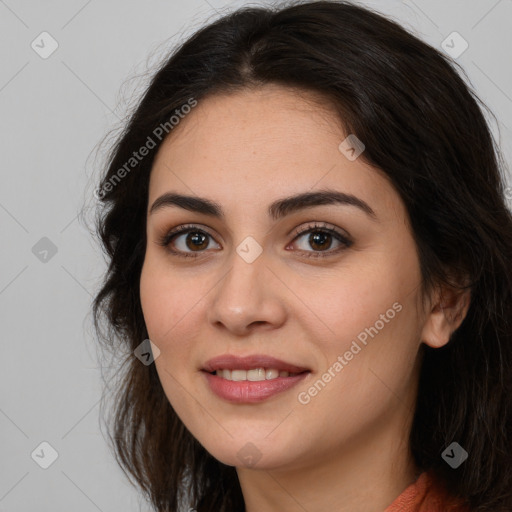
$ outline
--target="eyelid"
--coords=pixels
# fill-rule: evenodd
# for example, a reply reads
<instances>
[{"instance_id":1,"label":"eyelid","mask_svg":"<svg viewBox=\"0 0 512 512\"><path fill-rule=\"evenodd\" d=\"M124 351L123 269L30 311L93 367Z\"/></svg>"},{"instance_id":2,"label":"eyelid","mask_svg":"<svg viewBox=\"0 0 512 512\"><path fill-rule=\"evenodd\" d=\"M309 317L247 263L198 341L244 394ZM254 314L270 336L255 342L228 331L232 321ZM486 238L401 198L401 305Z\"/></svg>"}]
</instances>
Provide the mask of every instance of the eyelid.
<instances>
[{"instance_id":1,"label":"eyelid","mask_svg":"<svg viewBox=\"0 0 512 512\"><path fill-rule=\"evenodd\" d=\"M352 237L345 231L332 224L321 221L311 221L303 226L294 230L295 234L291 243L293 243L304 234L310 232L326 232L332 235L341 245L341 246L336 249L329 249L325 251L309 251L299 250L305 257L310 258L310 257L317 258L327 258L330 256L334 256L347 249L353 245Z\"/></svg>"},{"instance_id":2,"label":"eyelid","mask_svg":"<svg viewBox=\"0 0 512 512\"><path fill-rule=\"evenodd\" d=\"M200 224L183 224L175 227L165 232L158 240L159 245L161 245L165 247L169 245L173 237L191 232L195 230L206 233L208 235L213 239L215 239L214 235L210 232L208 228Z\"/></svg>"},{"instance_id":3,"label":"eyelid","mask_svg":"<svg viewBox=\"0 0 512 512\"><path fill-rule=\"evenodd\" d=\"M324 230L325 231L338 235L343 238L348 242L352 242L350 235L345 231L333 224L327 223L323 221L311 221L303 225L302 224L299 228L295 228L289 233L293 233L294 240L299 236L308 231L316 229L320 231Z\"/></svg>"}]
</instances>

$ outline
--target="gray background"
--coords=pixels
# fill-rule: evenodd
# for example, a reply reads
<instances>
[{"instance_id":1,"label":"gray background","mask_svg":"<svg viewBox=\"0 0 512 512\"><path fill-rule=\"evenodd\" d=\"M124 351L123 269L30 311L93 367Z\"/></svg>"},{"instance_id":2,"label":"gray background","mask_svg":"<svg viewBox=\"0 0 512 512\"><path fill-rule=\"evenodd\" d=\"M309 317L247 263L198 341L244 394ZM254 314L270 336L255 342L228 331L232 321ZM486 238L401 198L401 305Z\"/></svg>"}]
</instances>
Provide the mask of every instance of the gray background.
<instances>
[{"instance_id":1,"label":"gray background","mask_svg":"<svg viewBox=\"0 0 512 512\"><path fill-rule=\"evenodd\" d=\"M82 206L94 207L93 191L103 158L98 145L105 135L119 124L144 89L148 76L167 50L223 10L250 3L241 1L205 0L140 1L56 0L48 1L0 0L0 124L1 128L0 247L0 306L2 342L0 408L0 511L123 511L150 510L130 486L109 452L99 424L99 404L103 388L89 314L91 300L106 265L86 226L77 217ZM424 40L437 47L455 30L469 43L468 49L457 58L480 96L497 116L498 124L491 120L492 131L498 138L507 161L511 162L512 92L511 52L512 0L409 0L362 2L400 21ZM51 48L48 36L38 37L45 30L59 44L55 53L44 59L30 46L34 40L44 52ZM50 461L51 451L41 443L45 441L55 449L59 457L45 470L39 464Z\"/></svg>"}]
</instances>

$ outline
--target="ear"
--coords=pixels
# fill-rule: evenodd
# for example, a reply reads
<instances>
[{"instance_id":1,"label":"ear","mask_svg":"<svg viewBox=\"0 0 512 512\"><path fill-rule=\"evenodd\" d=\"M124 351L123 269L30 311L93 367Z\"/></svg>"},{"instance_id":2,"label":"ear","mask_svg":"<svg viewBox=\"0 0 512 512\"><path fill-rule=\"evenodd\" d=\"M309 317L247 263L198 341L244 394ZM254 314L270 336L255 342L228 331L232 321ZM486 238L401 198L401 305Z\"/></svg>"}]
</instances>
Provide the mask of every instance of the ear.
<instances>
[{"instance_id":1,"label":"ear","mask_svg":"<svg viewBox=\"0 0 512 512\"><path fill-rule=\"evenodd\" d=\"M430 312L427 313L427 317L422 330L421 337L422 342L433 348L439 348L447 344L450 340L452 334L461 324L466 315L470 305L471 293L470 289L458 290L446 286L438 289L434 296L430 306Z\"/></svg>"}]
</instances>

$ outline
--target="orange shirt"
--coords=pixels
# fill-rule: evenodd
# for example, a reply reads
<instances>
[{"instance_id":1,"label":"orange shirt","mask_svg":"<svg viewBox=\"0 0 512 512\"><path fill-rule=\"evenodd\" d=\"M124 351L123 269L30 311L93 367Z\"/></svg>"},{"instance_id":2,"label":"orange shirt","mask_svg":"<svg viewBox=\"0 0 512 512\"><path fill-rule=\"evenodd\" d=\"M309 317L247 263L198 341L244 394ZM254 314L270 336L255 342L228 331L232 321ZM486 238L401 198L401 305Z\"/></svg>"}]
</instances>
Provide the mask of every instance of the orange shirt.
<instances>
[{"instance_id":1,"label":"orange shirt","mask_svg":"<svg viewBox=\"0 0 512 512\"><path fill-rule=\"evenodd\" d=\"M384 512L470 512L469 507L459 500L452 497L444 488L437 484L429 473L423 472L414 483L407 487Z\"/></svg>"}]
</instances>

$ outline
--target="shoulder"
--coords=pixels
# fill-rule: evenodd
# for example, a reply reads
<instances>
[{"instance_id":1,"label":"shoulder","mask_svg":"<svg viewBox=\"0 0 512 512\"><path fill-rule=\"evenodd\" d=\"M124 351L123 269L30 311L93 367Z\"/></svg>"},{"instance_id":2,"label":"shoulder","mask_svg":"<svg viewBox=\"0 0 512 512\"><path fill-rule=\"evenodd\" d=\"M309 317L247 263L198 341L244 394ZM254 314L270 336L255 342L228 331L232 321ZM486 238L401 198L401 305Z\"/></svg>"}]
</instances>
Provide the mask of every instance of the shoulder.
<instances>
[{"instance_id":1,"label":"shoulder","mask_svg":"<svg viewBox=\"0 0 512 512\"><path fill-rule=\"evenodd\" d=\"M471 512L469 506L462 500L455 497L450 494L442 483L438 481L432 473L428 472L423 472L418 477L416 481L406 488L384 512Z\"/></svg>"}]
</instances>

